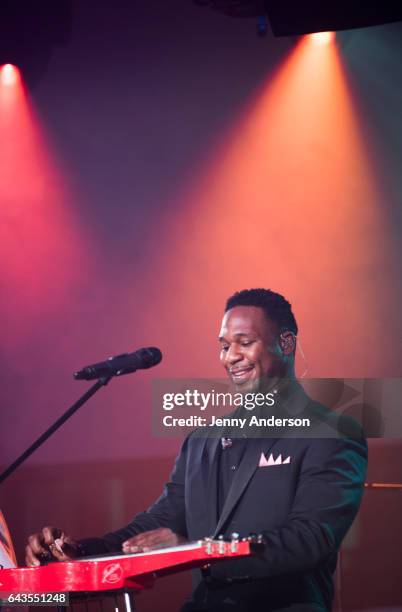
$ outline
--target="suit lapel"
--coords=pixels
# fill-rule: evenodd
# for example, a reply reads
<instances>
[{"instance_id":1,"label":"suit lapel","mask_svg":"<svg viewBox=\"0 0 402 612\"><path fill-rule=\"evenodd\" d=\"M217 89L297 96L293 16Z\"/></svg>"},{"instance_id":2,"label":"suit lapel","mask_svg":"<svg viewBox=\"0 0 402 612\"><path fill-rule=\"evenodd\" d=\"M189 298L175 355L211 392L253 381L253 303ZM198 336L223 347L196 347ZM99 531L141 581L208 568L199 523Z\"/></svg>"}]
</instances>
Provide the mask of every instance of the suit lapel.
<instances>
[{"instance_id":1,"label":"suit lapel","mask_svg":"<svg viewBox=\"0 0 402 612\"><path fill-rule=\"evenodd\" d=\"M269 439L249 438L248 445L240 464L238 470L224 504L223 509L214 533L213 537L217 537L222 529L233 509L240 499L251 478L258 467L261 453L267 454L277 439Z\"/></svg>"}]
</instances>

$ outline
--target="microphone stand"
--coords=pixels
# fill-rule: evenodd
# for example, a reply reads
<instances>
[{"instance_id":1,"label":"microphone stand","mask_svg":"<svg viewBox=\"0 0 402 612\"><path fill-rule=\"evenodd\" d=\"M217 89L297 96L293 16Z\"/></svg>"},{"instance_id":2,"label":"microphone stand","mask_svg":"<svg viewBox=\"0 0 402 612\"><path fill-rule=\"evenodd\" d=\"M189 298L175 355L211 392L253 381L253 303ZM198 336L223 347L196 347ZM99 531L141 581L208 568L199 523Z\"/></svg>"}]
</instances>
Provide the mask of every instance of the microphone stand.
<instances>
[{"instance_id":1,"label":"microphone stand","mask_svg":"<svg viewBox=\"0 0 402 612\"><path fill-rule=\"evenodd\" d=\"M8 477L38 448L58 429L85 403L102 387L107 385L113 375L113 374L98 378L100 379L91 387L60 417L29 447L4 471L0 475L0 484Z\"/></svg>"}]
</instances>

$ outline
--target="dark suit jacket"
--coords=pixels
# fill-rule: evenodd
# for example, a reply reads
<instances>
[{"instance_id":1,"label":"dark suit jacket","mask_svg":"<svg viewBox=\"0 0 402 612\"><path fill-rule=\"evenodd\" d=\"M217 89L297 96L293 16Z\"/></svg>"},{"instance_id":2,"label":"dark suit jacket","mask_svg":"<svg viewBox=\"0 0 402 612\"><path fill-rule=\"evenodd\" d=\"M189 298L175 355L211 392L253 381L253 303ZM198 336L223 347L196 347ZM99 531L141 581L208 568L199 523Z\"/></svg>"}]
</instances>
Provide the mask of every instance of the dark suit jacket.
<instances>
[{"instance_id":1,"label":"dark suit jacket","mask_svg":"<svg viewBox=\"0 0 402 612\"><path fill-rule=\"evenodd\" d=\"M348 421L348 437L309 439L290 438L250 439L225 502L221 515L217 518L217 454L220 450L220 438L208 438L191 435L185 441L175 463L170 479L160 497L147 511L137 515L129 525L100 539L81 541L90 553L120 550L123 541L140 532L166 526L190 540L221 534L228 537L235 531L243 537L252 533L263 534L266 544L265 551L261 557L230 560L212 566L210 577L204 578L199 571L192 600L185 610L284 611L330 610L333 593L332 580L338 549L358 510L363 490L367 458L367 446L358 426ZM291 458L290 463L259 468L261 453ZM330 421L337 417L322 406L308 399L307 410Z\"/></svg>"}]
</instances>

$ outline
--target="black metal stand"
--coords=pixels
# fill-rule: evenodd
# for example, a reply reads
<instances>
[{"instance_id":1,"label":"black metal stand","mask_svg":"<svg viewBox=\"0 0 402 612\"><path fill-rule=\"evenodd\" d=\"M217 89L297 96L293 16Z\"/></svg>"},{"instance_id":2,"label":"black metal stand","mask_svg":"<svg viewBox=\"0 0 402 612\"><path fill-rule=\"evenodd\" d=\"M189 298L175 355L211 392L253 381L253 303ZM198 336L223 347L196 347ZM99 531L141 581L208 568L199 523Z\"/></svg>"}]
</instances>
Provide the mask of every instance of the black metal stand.
<instances>
[{"instance_id":1,"label":"black metal stand","mask_svg":"<svg viewBox=\"0 0 402 612\"><path fill-rule=\"evenodd\" d=\"M132 591L127 591L127 590L123 592L124 602L124 608L125 612L135 612L135 604L134 595Z\"/></svg>"},{"instance_id":2,"label":"black metal stand","mask_svg":"<svg viewBox=\"0 0 402 612\"><path fill-rule=\"evenodd\" d=\"M71 612L80 612L84 609L85 612L104 612L104 610L114 610L114 612L136 612L135 596L137 592L132 589L125 588L112 591L101 591L97 593L71 593L70 599L68 607L62 606L57 606L57 612L67 612L68 609Z\"/></svg>"},{"instance_id":3,"label":"black metal stand","mask_svg":"<svg viewBox=\"0 0 402 612\"><path fill-rule=\"evenodd\" d=\"M4 481L9 476L38 448L87 401L102 387L107 385L112 377L112 375L101 378L85 393L50 427L27 449L0 475L0 483Z\"/></svg>"}]
</instances>

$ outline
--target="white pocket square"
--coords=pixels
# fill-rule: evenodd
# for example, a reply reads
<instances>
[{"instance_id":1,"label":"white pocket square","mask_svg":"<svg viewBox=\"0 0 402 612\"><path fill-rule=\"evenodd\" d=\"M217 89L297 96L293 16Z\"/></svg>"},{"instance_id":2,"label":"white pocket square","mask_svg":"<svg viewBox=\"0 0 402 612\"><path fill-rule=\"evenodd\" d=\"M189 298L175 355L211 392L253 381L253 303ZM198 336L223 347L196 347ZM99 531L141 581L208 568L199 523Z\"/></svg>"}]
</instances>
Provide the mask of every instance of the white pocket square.
<instances>
[{"instance_id":1,"label":"white pocket square","mask_svg":"<svg viewBox=\"0 0 402 612\"><path fill-rule=\"evenodd\" d=\"M274 457L272 453L269 455L268 460L262 452L261 455L259 462L259 467L264 467L280 465L286 464L290 464L291 462L291 458L289 455L287 458L283 460L282 458L282 454L279 454L275 460Z\"/></svg>"}]
</instances>

